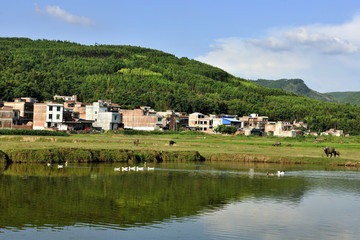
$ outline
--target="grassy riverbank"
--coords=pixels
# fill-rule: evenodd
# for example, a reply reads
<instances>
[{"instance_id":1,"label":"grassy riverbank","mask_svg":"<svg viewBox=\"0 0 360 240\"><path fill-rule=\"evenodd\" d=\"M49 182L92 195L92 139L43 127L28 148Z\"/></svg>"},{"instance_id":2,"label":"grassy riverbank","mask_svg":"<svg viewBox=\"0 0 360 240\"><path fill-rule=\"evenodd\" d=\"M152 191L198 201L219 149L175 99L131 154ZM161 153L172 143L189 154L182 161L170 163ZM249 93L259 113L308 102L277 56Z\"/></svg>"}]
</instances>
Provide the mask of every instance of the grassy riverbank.
<instances>
[{"instance_id":1,"label":"grassy riverbank","mask_svg":"<svg viewBox=\"0 0 360 240\"><path fill-rule=\"evenodd\" d=\"M74 151L87 150L96 151L111 150L110 152L117 150L129 150L137 152L142 151L149 152L153 151L160 152L183 152L187 151L198 152L209 161L247 161L270 162L309 163L324 164L347 165L355 165L360 162L360 137L353 137L341 138L335 137L307 138L291 138L257 137L229 136L219 135L137 135L133 136L118 134L86 134L82 135L71 135L70 137L52 136L0 136L0 150L10 155L26 150L39 150ZM321 146L334 146L341 154L341 158L326 158ZM139 139L140 143L137 147L132 143L135 138ZM273 147L273 143L279 141L282 143L280 147ZM170 139L177 143L173 146L169 146Z\"/></svg>"}]
</instances>

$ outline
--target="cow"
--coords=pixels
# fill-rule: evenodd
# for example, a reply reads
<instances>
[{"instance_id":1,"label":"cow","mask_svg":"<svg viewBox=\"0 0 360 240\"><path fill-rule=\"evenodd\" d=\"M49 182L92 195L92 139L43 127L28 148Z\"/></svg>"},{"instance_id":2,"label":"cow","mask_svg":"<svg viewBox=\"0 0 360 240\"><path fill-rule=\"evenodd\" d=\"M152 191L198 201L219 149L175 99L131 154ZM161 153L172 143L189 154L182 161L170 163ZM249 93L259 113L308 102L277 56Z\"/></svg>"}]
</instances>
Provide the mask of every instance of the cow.
<instances>
[{"instance_id":1,"label":"cow","mask_svg":"<svg viewBox=\"0 0 360 240\"><path fill-rule=\"evenodd\" d=\"M136 147L139 143L139 139L134 139L133 143Z\"/></svg>"},{"instance_id":2,"label":"cow","mask_svg":"<svg viewBox=\"0 0 360 240\"><path fill-rule=\"evenodd\" d=\"M272 145L274 146L278 146L276 147L281 146L281 142L276 142Z\"/></svg>"},{"instance_id":3,"label":"cow","mask_svg":"<svg viewBox=\"0 0 360 240\"><path fill-rule=\"evenodd\" d=\"M170 142L169 140L169 146L173 146L176 142L171 140Z\"/></svg>"},{"instance_id":4,"label":"cow","mask_svg":"<svg viewBox=\"0 0 360 240\"><path fill-rule=\"evenodd\" d=\"M330 159L333 155L334 153L334 157L336 157L335 148L333 147L322 147L322 148L324 151L326 155L326 157L329 157L330 154Z\"/></svg>"}]
</instances>

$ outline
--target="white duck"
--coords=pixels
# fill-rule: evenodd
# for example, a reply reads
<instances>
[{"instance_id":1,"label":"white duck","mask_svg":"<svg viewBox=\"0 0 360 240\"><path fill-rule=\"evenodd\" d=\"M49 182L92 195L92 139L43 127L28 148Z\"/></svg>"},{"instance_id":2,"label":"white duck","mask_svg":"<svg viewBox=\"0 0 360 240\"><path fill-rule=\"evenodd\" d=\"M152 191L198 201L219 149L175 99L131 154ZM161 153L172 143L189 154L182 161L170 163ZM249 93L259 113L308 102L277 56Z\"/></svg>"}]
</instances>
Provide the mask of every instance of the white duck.
<instances>
[{"instance_id":1,"label":"white duck","mask_svg":"<svg viewBox=\"0 0 360 240\"><path fill-rule=\"evenodd\" d=\"M285 172L283 171L277 171L277 175L280 176L285 174Z\"/></svg>"},{"instance_id":2,"label":"white duck","mask_svg":"<svg viewBox=\"0 0 360 240\"><path fill-rule=\"evenodd\" d=\"M122 167L122 171L128 171L128 167Z\"/></svg>"},{"instance_id":3,"label":"white duck","mask_svg":"<svg viewBox=\"0 0 360 240\"><path fill-rule=\"evenodd\" d=\"M115 166L114 171L120 171L120 167L116 168Z\"/></svg>"},{"instance_id":4,"label":"white duck","mask_svg":"<svg viewBox=\"0 0 360 240\"><path fill-rule=\"evenodd\" d=\"M57 166L59 169L65 167L63 165L59 165Z\"/></svg>"}]
</instances>

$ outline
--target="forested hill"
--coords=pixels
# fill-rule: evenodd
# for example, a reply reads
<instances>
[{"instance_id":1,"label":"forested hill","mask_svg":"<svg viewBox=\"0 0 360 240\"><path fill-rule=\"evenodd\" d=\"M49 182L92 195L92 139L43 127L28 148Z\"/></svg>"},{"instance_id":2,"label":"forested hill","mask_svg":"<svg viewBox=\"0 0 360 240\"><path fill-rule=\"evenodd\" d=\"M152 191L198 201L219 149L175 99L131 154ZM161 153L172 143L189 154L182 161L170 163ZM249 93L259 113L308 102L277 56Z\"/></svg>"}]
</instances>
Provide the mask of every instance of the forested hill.
<instances>
[{"instance_id":1,"label":"forested hill","mask_svg":"<svg viewBox=\"0 0 360 240\"><path fill-rule=\"evenodd\" d=\"M122 108L132 108L144 105L150 106L157 110L172 109L185 112L220 113L236 114L241 116L256 113L269 116L269 120L306 120L310 125L312 130L325 130L332 127L355 133L360 132L360 108L354 106L320 102L278 89L266 88L252 82L235 77L218 68L185 58L178 58L173 55L159 51L139 47L104 45L87 46L64 41L33 40L22 38L0 38L0 97L4 100L11 100L16 97L28 96L37 98L41 101L52 99L52 95L78 95L80 101L91 102L100 99L110 99L115 103L120 104Z\"/></svg>"},{"instance_id":2,"label":"forested hill","mask_svg":"<svg viewBox=\"0 0 360 240\"><path fill-rule=\"evenodd\" d=\"M359 91L357 92L333 92L325 93L328 95L334 98L337 102L341 103L345 103L356 104L354 105L360 106L360 93Z\"/></svg>"},{"instance_id":3,"label":"forested hill","mask_svg":"<svg viewBox=\"0 0 360 240\"><path fill-rule=\"evenodd\" d=\"M325 94L320 93L311 89L306 85L302 79L289 79L271 80L267 80L259 79L254 81L252 81L262 86L270 88L275 88L282 89L286 91L295 93L295 94L308 97L316 100L323 101L332 102L336 102L336 101L332 96Z\"/></svg>"}]
</instances>

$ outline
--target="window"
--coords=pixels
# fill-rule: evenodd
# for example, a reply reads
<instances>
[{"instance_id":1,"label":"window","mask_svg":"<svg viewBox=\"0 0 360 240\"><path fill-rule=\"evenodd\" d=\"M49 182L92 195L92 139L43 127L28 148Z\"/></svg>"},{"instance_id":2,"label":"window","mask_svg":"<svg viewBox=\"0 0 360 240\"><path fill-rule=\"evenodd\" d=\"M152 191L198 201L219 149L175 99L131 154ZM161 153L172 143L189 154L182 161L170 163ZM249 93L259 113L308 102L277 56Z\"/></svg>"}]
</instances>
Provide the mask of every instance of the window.
<instances>
[{"instance_id":1,"label":"window","mask_svg":"<svg viewBox=\"0 0 360 240\"><path fill-rule=\"evenodd\" d=\"M117 120L117 115L115 115L114 118L114 120Z\"/></svg>"},{"instance_id":2,"label":"window","mask_svg":"<svg viewBox=\"0 0 360 240\"><path fill-rule=\"evenodd\" d=\"M10 117L10 112L6 112L6 117Z\"/></svg>"},{"instance_id":3,"label":"window","mask_svg":"<svg viewBox=\"0 0 360 240\"><path fill-rule=\"evenodd\" d=\"M97 114L97 111L95 111L95 114Z\"/></svg>"},{"instance_id":4,"label":"window","mask_svg":"<svg viewBox=\"0 0 360 240\"><path fill-rule=\"evenodd\" d=\"M53 106L49 106L49 111L53 111Z\"/></svg>"},{"instance_id":5,"label":"window","mask_svg":"<svg viewBox=\"0 0 360 240\"><path fill-rule=\"evenodd\" d=\"M208 128L204 127L204 131L208 130L206 129Z\"/></svg>"},{"instance_id":6,"label":"window","mask_svg":"<svg viewBox=\"0 0 360 240\"><path fill-rule=\"evenodd\" d=\"M195 121L195 124L198 124L198 121Z\"/></svg>"},{"instance_id":7,"label":"window","mask_svg":"<svg viewBox=\"0 0 360 240\"><path fill-rule=\"evenodd\" d=\"M57 120L61 119L60 118L60 114L57 114L56 117Z\"/></svg>"},{"instance_id":8,"label":"window","mask_svg":"<svg viewBox=\"0 0 360 240\"><path fill-rule=\"evenodd\" d=\"M158 118L158 122L161 122L162 120L162 118Z\"/></svg>"},{"instance_id":9,"label":"window","mask_svg":"<svg viewBox=\"0 0 360 240\"><path fill-rule=\"evenodd\" d=\"M61 109L58 105L57 110L57 111L61 111L59 110Z\"/></svg>"},{"instance_id":10,"label":"window","mask_svg":"<svg viewBox=\"0 0 360 240\"><path fill-rule=\"evenodd\" d=\"M207 121L204 121L204 124L207 124Z\"/></svg>"},{"instance_id":11,"label":"window","mask_svg":"<svg viewBox=\"0 0 360 240\"><path fill-rule=\"evenodd\" d=\"M48 119L52 119L52 114L49 114L48 117Z\"/></svg>"}]
</instances>

